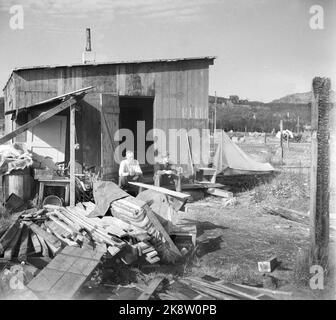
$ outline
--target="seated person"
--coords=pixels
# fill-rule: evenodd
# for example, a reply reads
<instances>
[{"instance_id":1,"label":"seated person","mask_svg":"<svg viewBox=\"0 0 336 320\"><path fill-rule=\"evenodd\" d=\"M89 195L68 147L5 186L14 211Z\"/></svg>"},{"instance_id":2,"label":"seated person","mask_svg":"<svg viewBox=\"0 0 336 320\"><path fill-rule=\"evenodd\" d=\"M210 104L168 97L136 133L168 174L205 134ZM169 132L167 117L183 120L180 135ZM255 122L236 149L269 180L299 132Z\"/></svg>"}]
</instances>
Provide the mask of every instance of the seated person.
<instances>
[{"instance_id":1,"label":"seated person","mask_svg":"<svg viewBox=\"0 0 336 320\"><path fill-rule=\"evenodd\" d=\"M134 158L134 154L132 151L128 150L126 153L126 159L122 160L120 164L119 171L119 186L124 189L128 186L128 182L141 182L143 174L138 161Z\"/></svg>"},{"instance_id":2,"label":"seated person","mask_svg":"<svg viewBox=\"0 0 336 320\"><path fill-rule=\"evenodd\" d=\"M170 162L169 159L169 154L166 152L162 154L161 159L158 159L154 166L154 184L157 186L167 186L173 184L175 184L175 188L177 183L176 179L177 171Z\"/></svg>"}]
</instances>

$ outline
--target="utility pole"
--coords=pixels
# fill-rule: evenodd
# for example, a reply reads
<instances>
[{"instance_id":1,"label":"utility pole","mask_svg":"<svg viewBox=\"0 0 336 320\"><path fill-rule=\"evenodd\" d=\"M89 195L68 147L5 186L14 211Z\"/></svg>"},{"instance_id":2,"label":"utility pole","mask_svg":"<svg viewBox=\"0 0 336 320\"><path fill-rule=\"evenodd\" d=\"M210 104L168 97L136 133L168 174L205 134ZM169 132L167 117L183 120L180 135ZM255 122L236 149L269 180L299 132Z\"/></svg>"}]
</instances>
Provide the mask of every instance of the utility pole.
<instances>
[{"instance_id":1,"label":"utility pole","mask_svg":"<svg viewBox=\"0 0 336 320\"><path fill-rule=\"evenodd\" d=\"M214 115L214 136L216 132L216 126L217 128L216 124L217 118L217 95L215 90L215 103L214 108L215 106Z\"/></svg>"},{"instance_id":2,"label":"utility pole","mask_svg":"<svg viewBox=\"0 0 336 320\"><path fill-rule=\"evenodd\" d=\"M297 133L301 132L300 131L300 118L298 115L297 122Z\"/></svg>"}]
</instances>

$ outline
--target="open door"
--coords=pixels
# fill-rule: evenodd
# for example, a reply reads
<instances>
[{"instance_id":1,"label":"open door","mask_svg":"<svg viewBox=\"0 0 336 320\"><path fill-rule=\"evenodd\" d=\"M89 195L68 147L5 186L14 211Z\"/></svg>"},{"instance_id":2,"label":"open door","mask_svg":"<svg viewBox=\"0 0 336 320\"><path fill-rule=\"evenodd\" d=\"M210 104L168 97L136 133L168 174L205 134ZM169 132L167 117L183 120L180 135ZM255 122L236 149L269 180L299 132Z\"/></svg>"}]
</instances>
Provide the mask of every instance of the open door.
<instances>
[{"instance_id":1,"label":"open door","mask_svg":"<svg viewBox=\"0 0 336 320\"><path fill-rule=\"evenodd\" d=\"M119 96L110 94L101 94L101 161L103 180L111 180L117 177L118 168L118 164L115 162L114 155L117 145L114 141L114 136L115 132L119 129L119 115L120 111L119 104Z\"/></svg>"}]
</instances>

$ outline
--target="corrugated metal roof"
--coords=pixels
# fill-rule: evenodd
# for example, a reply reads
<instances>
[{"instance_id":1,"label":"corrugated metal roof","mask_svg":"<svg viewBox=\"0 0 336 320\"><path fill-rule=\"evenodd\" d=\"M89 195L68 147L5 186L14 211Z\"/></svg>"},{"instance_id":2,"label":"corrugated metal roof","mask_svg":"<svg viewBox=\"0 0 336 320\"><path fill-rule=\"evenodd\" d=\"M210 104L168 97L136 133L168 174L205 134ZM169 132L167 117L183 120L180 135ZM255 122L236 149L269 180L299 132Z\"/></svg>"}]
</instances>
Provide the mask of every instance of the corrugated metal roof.
<instances>
[{"instance_id":1,"label":"corrugated metal roof","mask_svg":"<svg viewBox=\"0 0 336 320\"><path fill-rule=\"evenodd\" d=\"M107 65L116 64L133 64L150 63L171 62L187 61L194 60L212 60L216 59L216 56L205 56L201 57L195 57L183 58L165 59L143 60L126 61L108 62L104 62L84 63L80 63L65 65L47 65L37 66L23 67L19 67L12 70L14 71L26 70L35 69L48 68L69 67L91 66Z\"/></svg>"},{"instance_id":2,"label":"corrugated metal roof","mask_svg":"<svg viewBox=\"0 0 336 320\"><path fill-rule=\"evenodd\" d=\"M94 66L106 65L119 64L134 64L149 63L172 62L186 61L197 60L213 60L217 58L216 56L203 56L199 57L178 58L168 59L164 59L142 60L127 61L107 62L84 63L77 63L66 65L44 65L36 66L20 67L14 68L9 77L3 89L3 91L6 87L13 73L18 71L25 70L41 69L48 68L54 68L71 67Z\"/></svg>"}]
</instances>

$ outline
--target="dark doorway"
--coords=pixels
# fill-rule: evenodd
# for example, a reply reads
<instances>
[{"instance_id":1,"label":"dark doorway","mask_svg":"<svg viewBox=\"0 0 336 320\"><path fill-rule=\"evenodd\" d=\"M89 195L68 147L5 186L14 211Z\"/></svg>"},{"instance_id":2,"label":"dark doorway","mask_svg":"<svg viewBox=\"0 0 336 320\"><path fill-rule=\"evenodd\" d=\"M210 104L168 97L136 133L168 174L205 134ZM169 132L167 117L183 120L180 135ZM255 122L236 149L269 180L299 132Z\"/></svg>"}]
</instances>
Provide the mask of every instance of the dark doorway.
<instances>
[{"instance_id":1,"label":"dark doorway","mask_svg":"<svg viewBox=\"0 0 336 320\"><path fill-rule=\"evenodd\" d=\"M153 165L150 164L145 156L149 147L153 144L153 141L145 141L144 144L146 153L144 153L144 150L138 150L137 146L137 142L138 134L142 134L137 130L137 121L144 121L145 127L145 138L148 132L153 129L153 111L154 97L136 97L124 96L119 98L119 105L120 109L119 122L119 128L126 128L132 131L134 136L134 152L135 158L139 160L142 156L145 160L145 163L140 165L144 174L153 174Z\"/></svg>"}]
</instances>

